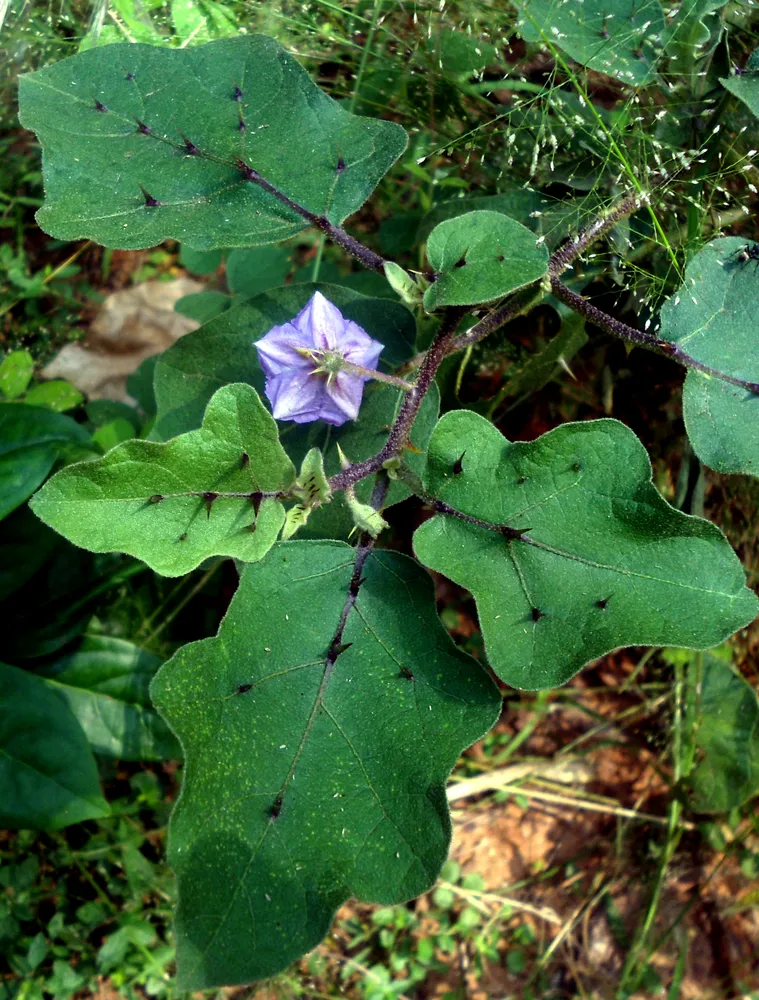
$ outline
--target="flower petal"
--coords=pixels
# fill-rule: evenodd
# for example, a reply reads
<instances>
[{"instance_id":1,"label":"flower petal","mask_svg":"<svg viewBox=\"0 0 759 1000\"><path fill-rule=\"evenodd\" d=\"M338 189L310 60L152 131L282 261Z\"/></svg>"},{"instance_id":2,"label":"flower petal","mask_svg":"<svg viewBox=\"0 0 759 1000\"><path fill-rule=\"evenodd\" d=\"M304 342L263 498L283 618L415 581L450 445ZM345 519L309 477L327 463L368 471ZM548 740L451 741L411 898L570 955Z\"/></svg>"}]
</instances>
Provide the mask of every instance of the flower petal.
<instances>
[{"instance_id":1,"label":"flower petal","mask_svg":"<svg viewBox=\"0 0 759 1000\"><path fill-rule=\"evenodd\" d=\"M327 384L326 393L332 405L327 404L326 408L333 413L342 413L343 420L355 420L358 414L362 399L365 379L361 377L346 371L339 371L331 382Z\"/></svg>"},{"instance_id":2,"label":"flower petal","mask_svg":"<svg viewBox=\"0 0 759 1000\"><path fill-rule=\"evenodd\" d=\"M384 345L371 337L355 322L348 320L345 324L339 347L346 358L356 364L371 368L375 368Z\"/></svg>"},{"instance_id":3,"label":"flower petal","mask_svg":"<svg viewBox=\"0 0 759 1000\"><path fill-rule=\"evenodd\" d=\"M265 375L270 377L290 369L313 369L313 362L299 353L296 348L301 347L310 348L314 345L308 336L295 327L291 322L282 325L273 327L262 339L254 343L259 355L259 360Z\"/></svg>"},{"instance_id":4,"label":"flower petal","mask_svg":"<svg viewBox=\"0 0 759 1000\"><path fill-rule=\"evenodd\" d=\"M324 350L340 350L342 337L345 321L338 308L317 291L292 323L304 333L308 332L314 347Z\"/></svg>"},{"instance_id":5,"label":"flower petal","mask_svg":"<svg viewBox=\"0 0 759 1000\"><path fill-rule=\"evenodd\" d=\"M272 404L272 416L278 420L292 420L296 422L307 422L318 419L321 404L324 394L324 382L317 377L311 375L310 371L286 371L266 380L265 393Z\"/></svg>"}]
</instances>

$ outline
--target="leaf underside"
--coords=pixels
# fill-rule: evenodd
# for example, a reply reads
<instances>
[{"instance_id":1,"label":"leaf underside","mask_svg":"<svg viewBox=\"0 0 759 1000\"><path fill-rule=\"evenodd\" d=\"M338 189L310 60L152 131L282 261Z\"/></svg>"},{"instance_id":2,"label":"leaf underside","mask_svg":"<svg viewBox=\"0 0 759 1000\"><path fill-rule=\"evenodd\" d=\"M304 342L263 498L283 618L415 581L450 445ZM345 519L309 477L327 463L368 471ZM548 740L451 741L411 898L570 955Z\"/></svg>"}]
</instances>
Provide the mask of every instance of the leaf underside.
<instances>
[{"instance_id":1,"label":"leaf underside","mask_svg":"<svg viewBox=\"0 0 759 1000\"><path fill-rule=\"evenodd\" d=\"M246 569L217 637L184 646L161 669L151 688L152 699L182 742L186 763L182 794L170 825L169 859L178 877L179 904L175 920L181 990L249 982L271 975L317 944L327 931L335 908L348 897L389 903L411 898L432 885L446 856L451 832L444 785L458 755L494 723L501 700L481 665L455 648L437 619L432 583L423 569L402 554L374 551L365 564L354 608L348 600L354 569L354 549L333 540L278 543L262 562ZM343 614L348 614L336 659L327 658Z\"/></svg>"},{"instance_id":2,"label":"leaf underside","mask_svg":"<svg viewBox=\"0 0 759 1000\"><path fill-rule=\"evenodd\" d=\"M65 241L88 238L108 246L129 249L150 247L172 237L196 249L252 246L276 242L303 231L310 223L275 196L247 178L236 161L237 157L298 204L338 225L359 208L406 146L406 133L397 124L351 115L315 85L302 67L275 41L262 35L224 39L181 49L126 43L92 49L21 77L19 99L21 124L36 132L42 144L46 202L36 216L43 230Z\"/></svg>"},{"instance_id":3,"label":"leaf underside","mask_svg":"<svg viewBox=\"0 0 759 1000\"><path fill-rule=\"evenodd\" d=\"M77 545L94 552L124 552L143 560L156 572L169 576L183 575L211 556L228 556L251 562L261 558L274 542L285 518L282 505L277 499L261 498L260 494L289 488L296 472L279 443L276 424L250 385L232 384L220 389L208 404L202 428L161 444L132 439L112 449L101 459L67 467L51 479L31 501L32 509L43 521Z\"/></svg>"},{"instance_id":4,"label":"leaf underside","mask_svg":"<svg viewBox=\"0 0 759 1000\"><path fill-rule=\"evenodd\" d=\"M717 644L754 618L758 599L746 588L743 569L721 531L715 525L672 509L653 486L648 455L632 431L614 419L565 424L530 443L509 443L490 423L469 411L454 411L441 418L430 440L425 488L453 508L491 524L526 530L522 539L508 540L503 534L442 514L424 523L414 534L414 551L420 561L470 590L475 598L489 662L501 679L518 688L539 689L563 684L586 663L618 647L629 645L672 645L703 649Z\"/></svg>"}]
</instances>

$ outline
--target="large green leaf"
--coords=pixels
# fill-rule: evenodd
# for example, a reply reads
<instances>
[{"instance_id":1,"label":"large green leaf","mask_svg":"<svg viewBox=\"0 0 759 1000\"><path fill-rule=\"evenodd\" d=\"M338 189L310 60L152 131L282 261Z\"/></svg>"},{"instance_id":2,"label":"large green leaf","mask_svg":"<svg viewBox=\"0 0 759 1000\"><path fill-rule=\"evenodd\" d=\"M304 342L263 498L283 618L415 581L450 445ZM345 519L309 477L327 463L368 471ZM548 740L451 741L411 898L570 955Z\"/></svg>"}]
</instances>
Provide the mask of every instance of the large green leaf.
<instances>
[{"instance_id":1,"label":"large green leaf","mask_svg":"<svg viewBox=\"0 0 759 1000\"><path fill-rule=\"evenodd\" d=\"M162 719L153 711L148 692L149 684L161 663L160 659L130 642L107 636L86 636L77 651L38 671L51 687L64 697L95 753L125 760L180 759L181 751L175 739Z\"/></svg>"},{"instance_id":2,"label":"large green leaf","mask_svg":"<svg viewBox=\"0 0 759 1000\"><path fill-rule=\"evenodd\" d=\"M91 239L109 246L130 249L153 246L168 238L176 238L196 250L269 244L301 232L309 223L285 203L246 177L238 158L297 204L337 225L358 210L406 146L406 132L394 123L353 116L313 84L308 75L279 44L263 35L219 40L201 46L175 49L128 43L95 48L21 77L19 99L21 124L37 133L42 145L46 203L36 216L42 229L63 240Z\"/></svg>"},{"instance_id":3,"label":"large green leaf","mask_svg":"<svg viewBox=\"0 0 759 1000\"><path fill-rule=\"evenodd\" d=\"M694 450L701 461L711 468L723 474L742 474L759 476L759 395L691 369L686 377L683 392L683 412L687 433Z\"/></svg>"},{"instance_id":4,"label":"large green leaf","mask_svg":"<svg viewBox=\"0 0 759 1000\"><path fill-rule=\"evenodd\" d=\"M436 617L432 581L416 563L397 553L375 552L361 569L362 582L354 581L354 550L341 542L280 542L261 563L247 568L217 637L184 646L160 670L151 688L153 700L181 740L186 762L182 794L170 825L169 859L177 875L179 898L176 920L180 990L250 982L273 974L319 942L327 931L335 908L348 897L390 903L410 898L432 885L446 856L451 832L444 783L459 753L494 724L501 701L481 665L454 647Z\"/></svg>"},{"instance_id":5,"label":"large green leaf","mask_svg":"<svg viewBox=\"0 0 759 1000\"><path fill-rule=\"evenodd\" d=\"M15 667L0 664L0 824L4 827L55 830L74 823L107 815L110 808L101 795L96 765L84 733L63 699L39 678Z\"/></svg>"},{"instance_id":6,"label":"large green leaf","mask_svg":"<svg viewBox=\"0 0 759 1000\"><path fill-rule=\"evenodd\" d=\"M341 286L304 283L271 290L229 310L197 330L183 337L159 357L154 381L158 410L151 436L156 439L166 439L199 426L207 403L217 389L230 382L246 382L263 394L264 380L254 343L275 326L293 319L318 289L339 308L345 317L356 322L373 337L386 345L379 362L380 370L392 370L415 353L416 326L412 314L401 304L387 300L367 298Z\"/></svg>"},{"instance_id":7,"label":"large green leaf","mask_svg":"<svg viewBox=\"0 0 759 1000\"><path fill-rule=\"evenodd\" d=\"M429 311L452 305L474 305L500 298L543 277L547 271L548 251L542 243L538 245L534 233L515 220L499 212L475 211L442 222L431 231L427 243L427 254L431 266L438 276L424 294L424 306Z\"/></svg>"},{"instance_id":8,"label":"large green leaf","mask_svg":"<svg viewBox=\"0 0 759 1000\"><path fill-rule=\"evenodd\" d=\"M632 431L614 419L565 424L530 443L509 443L489 422L467 410L447 413L439 422L430 441L425 486L429 493L458 511L493 525L526 532L520 539L446 515L438 515L416 530L413 548L421 561L473 592L489 661L500 677L513 686L532 690L562 684L588 662L619 646L643 644L705 648L715 645L756 616L758 599L746 588L742 567L717 526L671 508L652 485L649 457Z\"/></svg>"},{"instance_id":9,"label":"large green leaf","mask_svg":"<svg viewBox=\"0 0 759 1000\"><path fill-rule=\"evenodd\" d=\"M567 3L560 0L519 0L520 18L518 23L523 38L528 41L544 41L556 46L583 65L636 87L649 83L653 78L665 27L665 20L660 0L584 0L581 4Z\"/></svg>"},{"instance_id":10,"label":"large green leaf","mask_svg":"<svg viewBox=\"0 0 759 1000\"><path fill-rule=\"evenodd\" d=\"M51 479L32 501L32 509L43 521L79 546L94 552L123 552L141 559L159 573L174 577L189 572L210 556L231 556L248 562L260 559L275 541L284 519L282 503L272 498L260 499L260 493L287 489L294 480L294 469L279 443L275 423L250 385L232 384L220 389L209 402L202 427L163 444L132 439L116 447L99 460L69 466Z\"/></svg>"},{"instance_id":11,"label":"large green leaf","mask_svg":"<svg viewBox=\"0 0 759 1000\"><path fill-rule=\"evenodd\" d=\"M43 481L60 458L76 454L89 445L90 437L86 430L70 418L44 408L17 403L0 403L0 518L4 517L27 499Z\"/></svg>"},{"instance_id":12,"label":"large green leaf","mask_svg":"<svg viewBox=\"0 0 759 1000\"><path fill-rule=\"evenodd\" d=\"M663 305L659 338L673 343L697 361L725 375L755 383L759 382L759 348L756 335L756 317L759 312L759 278L756 261L741 258L745 248L754 246L735 236L713 241L689 262L682 288ZM695 451L702 461L721 472L757 474L756 446L759 439L759 395L715 377L708 377L697 371L690 371L686 380L684 398L686 426Z\"/></svg>"},{"instance_id":13,"label":"large green leaf","mask_svg":"<svg viewBox=\"0 0 759 1000\"><path fill-rule=\"evenodd\" d=\"M756 691L727 663L710 654L704 654L697 709L697 721L694 738L700 758L688 779L692 792L692 806L697 812L724 812L741 805L748 799L759 792L759 702ZM693 662L690 669L696 669Z\"/></svg>"}]
</instances>

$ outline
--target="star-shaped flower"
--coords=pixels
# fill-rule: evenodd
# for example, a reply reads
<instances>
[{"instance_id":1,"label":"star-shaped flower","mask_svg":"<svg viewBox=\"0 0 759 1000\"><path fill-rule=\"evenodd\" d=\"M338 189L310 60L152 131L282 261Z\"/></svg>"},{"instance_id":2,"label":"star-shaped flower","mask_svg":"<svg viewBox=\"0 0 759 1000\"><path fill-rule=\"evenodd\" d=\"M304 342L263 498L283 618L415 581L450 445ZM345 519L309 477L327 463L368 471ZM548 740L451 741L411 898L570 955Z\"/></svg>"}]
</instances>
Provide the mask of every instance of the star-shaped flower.
<instances>
[{"instance_id":1,"label":"star-shaped flower","mask_svg":"<svg viewBox=\"0 0 759 1000\"><path fill-rule=\"evenodd\" d=\"M255 344L266 379L265 392L271 404L274 418L302 423L318 420L337 426L357 418L367 377L342 367L344 362L370 369L375 368L384 345L372 338L353 321L345 319L338 308L317 291L297 316L291 321L273 328Z\"/></svg>"}]
</instances>

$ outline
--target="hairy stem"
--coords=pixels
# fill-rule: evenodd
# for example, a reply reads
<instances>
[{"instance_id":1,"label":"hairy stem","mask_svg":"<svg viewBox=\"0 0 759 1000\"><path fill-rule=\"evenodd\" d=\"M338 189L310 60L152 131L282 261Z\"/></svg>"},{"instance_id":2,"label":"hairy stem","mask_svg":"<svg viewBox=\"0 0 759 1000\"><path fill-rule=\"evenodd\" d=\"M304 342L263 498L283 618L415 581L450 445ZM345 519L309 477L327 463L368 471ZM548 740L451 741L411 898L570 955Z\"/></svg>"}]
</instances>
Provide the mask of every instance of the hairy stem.
<instances>
[{"instance_id":1,"label":"hairy stem","mask_svg":"<svg viewBox=\"0 0 759 1000\"><path fill-rule=\"evenodd\" d=\"M381 372L377 370L364 367L343 359L341 363L342 369L353 373L363 377L389 384L406 392L410 391L414 388L414 384L399 377Z\"/></svg>"},{"instance_id":2,"label":"hairy stem","mask_svg":"<svg viewBox=\"0 0 759 1000\"><path fill-rule=\"evenodd\" d=\"M458 323L467 310L458 307L447 309L443 315L440 329L422 361L416 381L406 395L384 446L375 456L362 462L351 464L330 479L329 484L333 492L351 486L367 476L379 471L387 461L399 455L407 445L410 432L422 402L433 381L438 368L448 351Z\"/></svg>"},{"instance_id":3,"label":"hairy stem","mask_svg":"<svg viewBox=\"0 0 759 1000\"><path fill-rule=\"evenodd\" d=\"M580 255L594 242L609 231L623 219L634 213L646 200L642 194L634 194L625 198L604 215L600 217L579 233L574 239L570 239L557 250L549 259L548 272L551 277L558 276Z\"/></svg>"},{"instance_id":4,"label":"hairy stem","mask_svg":"<svg viewBox=\"0 0 759 1000\"><path fill-rule=\"evenodd\" d=\"M697 370L731 384L736 385L759 395L759 384L733 377L709 366L688 355L675 343L660 339L653 334L632 327L618 320L599 309L586 299L563 284L558 277L552 276L551 287L554 295L575 311L581 314L595 325L614 336L648 348L664 354L683 366Z\"/></svg>"}]
</instances>

